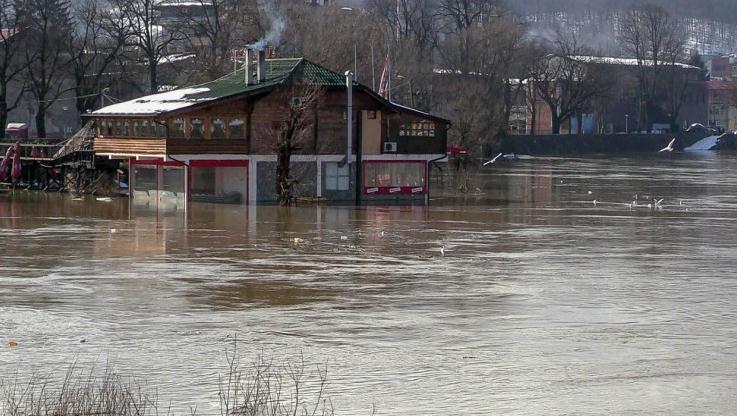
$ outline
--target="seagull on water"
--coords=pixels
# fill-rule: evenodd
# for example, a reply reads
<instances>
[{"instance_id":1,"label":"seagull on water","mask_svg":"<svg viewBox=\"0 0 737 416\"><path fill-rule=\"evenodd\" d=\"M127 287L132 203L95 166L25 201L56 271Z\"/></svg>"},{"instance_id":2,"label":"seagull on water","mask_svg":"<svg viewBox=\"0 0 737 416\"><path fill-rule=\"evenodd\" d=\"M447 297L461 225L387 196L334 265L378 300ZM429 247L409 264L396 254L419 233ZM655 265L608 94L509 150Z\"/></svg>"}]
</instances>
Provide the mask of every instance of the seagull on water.
<instances>
[{"instance_id":1,"label":"seagull on water","mask_svg":"<svg viewBox=\"0 0 737 416\"><path fill-rule=\"evenodd\" d=\"M484 163L483 166L486 166L495 163L499 158L503 156L503 155L504 154L500 153L497 155L492 159Z\"/></svg>"},{"instance_id":2,"label":"seagull on water","mask_svg":"<svg viewBox=\"0 0 737 416\"><path fill-rule=\"evenodd\" d=\"M676 138L673 138L667 146L659 151L660 152L673 152L674 150L673 146L675 142Z\"/></svg>"}]
</instances>

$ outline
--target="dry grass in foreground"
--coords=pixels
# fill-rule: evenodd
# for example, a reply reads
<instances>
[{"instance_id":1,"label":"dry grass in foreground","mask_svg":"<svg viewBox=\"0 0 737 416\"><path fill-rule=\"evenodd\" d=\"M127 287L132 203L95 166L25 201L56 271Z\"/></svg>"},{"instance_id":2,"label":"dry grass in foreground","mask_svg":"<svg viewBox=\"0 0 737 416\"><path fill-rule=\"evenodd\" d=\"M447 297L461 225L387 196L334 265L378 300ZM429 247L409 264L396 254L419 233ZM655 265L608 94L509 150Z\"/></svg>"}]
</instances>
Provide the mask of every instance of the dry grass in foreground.
<instances>
[{"instance_id":1,"label":"dry grass in foreground","mask_svg":"<svg viewBox=\"0 0 737 416\"><path fill-rule=\"evenodd\" d=\"M16 379L0 381L0 416L149 416L172 415L171 406L160 406L156 389L135 379L124 377L114 371L108 363L102 370L95 369L81 370L76 364L71 366L62 381L54 382L35 375L26 381ZM219 388L220 410L221 416L332 416L333 412L331 401L326 395L327 377L327 365L317 365L314 371L310 371L301 354L294 360L279 362L260 356L246 366L240 363L234 346L231 352L226 353L228 366L225 374L220 376ZM190 416L197 416L197 408L191 408Z\"/></svg>"}]
</instances>

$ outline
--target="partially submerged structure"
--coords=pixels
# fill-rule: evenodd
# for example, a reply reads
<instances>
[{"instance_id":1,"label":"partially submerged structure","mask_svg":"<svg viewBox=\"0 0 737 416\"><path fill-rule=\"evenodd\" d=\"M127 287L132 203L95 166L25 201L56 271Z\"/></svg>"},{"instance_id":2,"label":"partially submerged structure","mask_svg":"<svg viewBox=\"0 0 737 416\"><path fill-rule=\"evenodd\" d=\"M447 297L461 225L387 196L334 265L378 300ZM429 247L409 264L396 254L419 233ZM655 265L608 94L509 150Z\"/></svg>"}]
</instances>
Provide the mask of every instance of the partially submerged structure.
<instances>
[{"instance_id":1,"label":"partially submerged structure","mask_svg":"<svg viewBox=\"0 0 737 416\"><path fill-rule=\"evenodd\" d=\"M92 148L97 155L129 162L131 195L135 202L184 204L190 200L214 202L249 203L276 200L276 142L290 108L301 97L282 93L295 85L317 86L322 91L308 118L309 124L294 147L291 158L291 174L297 182L295 195L340 200L395 198L424 198L428 192L428 163L445 157L448 120L387 101L365 85L350 81L340 74L302 58L266 59L263 52L249 50L244 67L216 80L187 88L151 95L105 107L85 116L95 121L96 130ZM352 109L347 103L352 96Z\"/></svg>"}]
</instances>

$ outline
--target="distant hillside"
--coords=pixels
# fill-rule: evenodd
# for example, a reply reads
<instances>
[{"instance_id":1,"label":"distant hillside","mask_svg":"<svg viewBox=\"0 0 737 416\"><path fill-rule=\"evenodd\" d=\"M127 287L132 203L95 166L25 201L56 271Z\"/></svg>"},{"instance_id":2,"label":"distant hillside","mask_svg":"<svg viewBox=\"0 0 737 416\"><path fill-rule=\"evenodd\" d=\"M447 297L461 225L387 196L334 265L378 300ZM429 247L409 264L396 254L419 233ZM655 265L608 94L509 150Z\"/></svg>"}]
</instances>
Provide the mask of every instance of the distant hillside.
<instances>
[{"instance_id":1,"label":"distant hillside","mask_svg":"<svg viewBox=\"0 0 737 416\"><path fill-rule=\"evenodd\" d=\"M525 14L560 12L576 13L609 12L647 3L659 5L668 9L675 15L681 15L685 17L702 19L728 23L737 24L737 1L733 0L507 0L507 4L515 10Z\"/></svg>"},{"instance_id":2,"label":"distant hillside","mask_svg":"<svg viewBox=\"0 0 737 416\"><path fill-rule=\"evenodd\" d=\"M647 1L637 0L527 0L523 1L509 0L508 5L525 20L531 24L533 36L547 37L552 36L554 27L561 27L579 34L581 39L602 52L615 54L620 52L617 40L618 24L623 17L623 12L633 4L656 3L668 9L672 14L681 18L689 37L689 49L704 54L737 52L737 0L651 0Z\"/></svg>"}]
</instances>

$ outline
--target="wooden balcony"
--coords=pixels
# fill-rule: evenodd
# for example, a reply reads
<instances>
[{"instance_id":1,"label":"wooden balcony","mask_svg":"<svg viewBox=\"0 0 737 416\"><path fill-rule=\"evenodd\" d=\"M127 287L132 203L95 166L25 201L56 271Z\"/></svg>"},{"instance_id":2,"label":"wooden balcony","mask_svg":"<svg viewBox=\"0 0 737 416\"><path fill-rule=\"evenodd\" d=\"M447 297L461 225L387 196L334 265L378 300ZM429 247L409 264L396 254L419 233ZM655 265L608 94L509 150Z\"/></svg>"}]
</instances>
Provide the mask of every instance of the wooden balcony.
<instances>
[{"instance_id":1,"label":"wooden balcony","mask_svg":"<svg viewBox=\"0 0 737 416\"><path fill-rule=\"evenodd\" d=\"M95 137L93 144L93 148L96 154L101 155L152 156L161 156L166 154L166 139L136 138L127 138L117 137L113 138L103 137Z\"/></svg>"}]
</instances>

